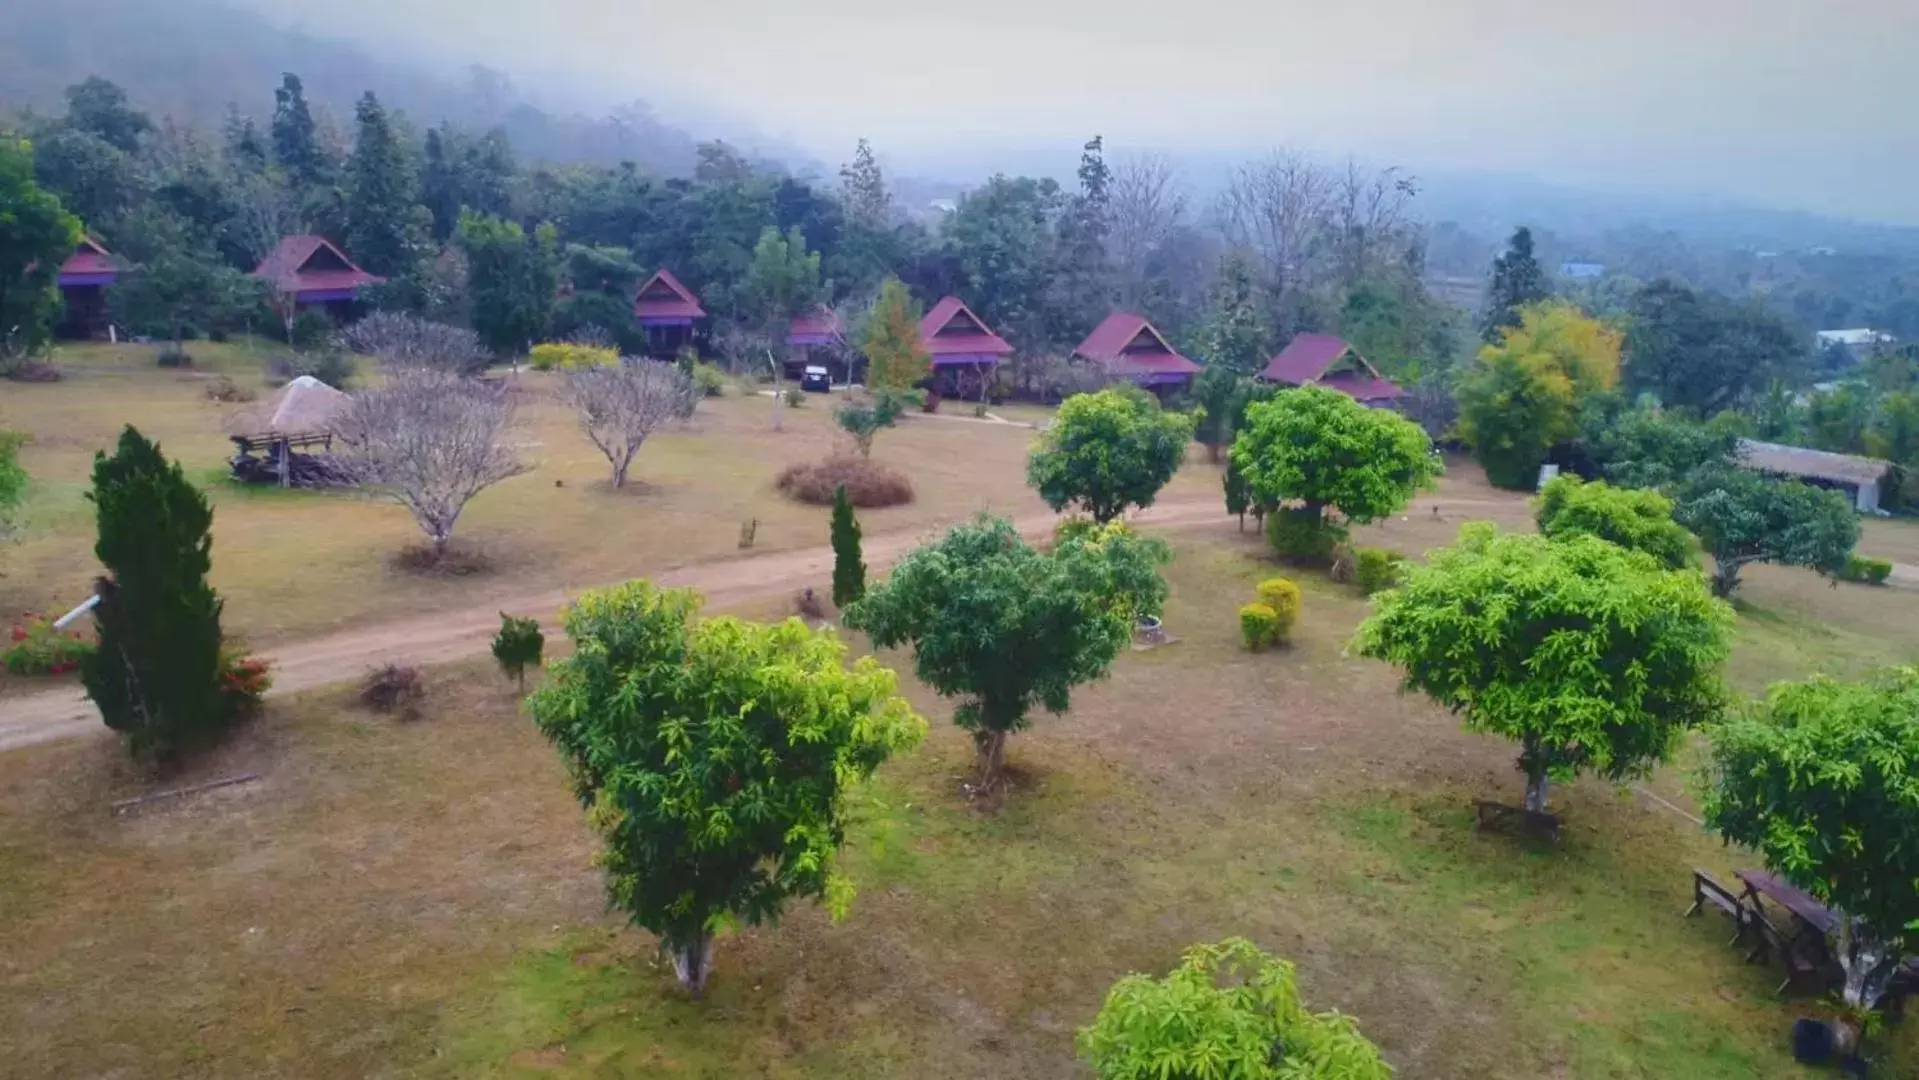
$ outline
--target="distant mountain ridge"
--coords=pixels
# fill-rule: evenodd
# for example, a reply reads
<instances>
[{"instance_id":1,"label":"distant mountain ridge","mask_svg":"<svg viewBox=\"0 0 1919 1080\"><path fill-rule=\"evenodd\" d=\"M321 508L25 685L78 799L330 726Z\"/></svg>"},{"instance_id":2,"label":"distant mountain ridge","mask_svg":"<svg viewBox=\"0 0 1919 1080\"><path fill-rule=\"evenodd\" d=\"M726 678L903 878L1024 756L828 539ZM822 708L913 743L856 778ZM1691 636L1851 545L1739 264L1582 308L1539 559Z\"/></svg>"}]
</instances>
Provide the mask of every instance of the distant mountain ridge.
<instances>
[{"instance_id":1,"label":"distant mountain ridge","mask_svg":"<svg viewBox=\"0 0 1919 1080\"><path fill-rule=\"evenodd\" d=\"M354 100L369 89L422 129L447 120L464 127L505 127L516 153L526 160L612 162L629 159L659 174L687 174L696 162L696 136L656 118L642 101L597 117L549 112L528 103L502 74L475 68L464 84L426 67L382 60L356 45L281 26L262 16L211 0L11 0L0 7L0 113L23 109L59 112L65 87L96 73L123 86L136 104L150 112L217 125L231 104L261 120L272 113L273 91L286 71L301 76L309 100L344 128L351 120Z\"/></svg>"}]
</instances>

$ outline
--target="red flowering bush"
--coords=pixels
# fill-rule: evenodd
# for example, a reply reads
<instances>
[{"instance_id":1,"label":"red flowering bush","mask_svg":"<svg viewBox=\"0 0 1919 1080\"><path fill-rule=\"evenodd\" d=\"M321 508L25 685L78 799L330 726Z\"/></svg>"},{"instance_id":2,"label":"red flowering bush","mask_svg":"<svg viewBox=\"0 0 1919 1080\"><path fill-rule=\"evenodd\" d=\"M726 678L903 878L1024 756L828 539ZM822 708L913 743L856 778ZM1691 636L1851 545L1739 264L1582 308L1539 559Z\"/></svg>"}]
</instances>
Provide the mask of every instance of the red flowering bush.
<instances>
[{"instance_id":1,"label":"red flowering bush","mask_svg":"<svg viewBox=\"0 0 1919 1080\"><path fill-rule=\"evenodd\" d=\"M248 654L244 646L236 643L229 643L222 648L219 681L221 695L236 718L248 715L256 710L273 683L269 661Z\"/></svg>"},{"instance_id":2,"label":"red flowering bush","mask_svg":"<svg viewBox=\"0 0 1919 1080\"><path fill-rule=\"evenodd\" d=\"M29 612L21 615L21 621L12 628L4 650L0 650L0 665L11 674L19 676L58 675L76 670L81 660L96 649L93 641L77 632L56 630L51 616Z\"/></svg>"}]
</instances>

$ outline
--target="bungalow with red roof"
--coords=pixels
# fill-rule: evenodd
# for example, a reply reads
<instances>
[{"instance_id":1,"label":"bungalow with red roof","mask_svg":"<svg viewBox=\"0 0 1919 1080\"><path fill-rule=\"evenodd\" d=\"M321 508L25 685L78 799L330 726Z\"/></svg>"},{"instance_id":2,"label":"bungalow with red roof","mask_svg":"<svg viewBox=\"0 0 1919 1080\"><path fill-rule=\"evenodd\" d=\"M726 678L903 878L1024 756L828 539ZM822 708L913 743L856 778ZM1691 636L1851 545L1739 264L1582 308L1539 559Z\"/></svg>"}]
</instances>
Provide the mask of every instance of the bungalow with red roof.
<instances>
[{"instance_id":1,"label":"bungalow with red roof","mask_svg":"<svg viewBox=\"0 0 1919 1080\"><path fill-rule=\"evenodd\" d=\"M118 281L120 266L102 245L90 237L83 236L70 256L62 263L57 276L57 285L65 305L65 312L59 331L62 336L86 338L104 334L109 323L105 289Z\"/></svg>"},{"instance_id":2,"label":"bungalow with red roof","mask_svg":"<svg viewBox=\"0 0 1919 1080\"><path fill-rule=\"evenodd\" d=\"M920 336L931 357L934 383L942 395L970 397L990 384L999 362L1013 352L1012 346L994 332L958 298L950 295L942 298L920 321Z\"/></svg>"},{"instance_id":3,"label":"bungalow with red roof","mask_svg":"<svg viewBox=\"0 0 1919 1080\"><path fill-rule=\"evenodd\" d=\"M1115 311L1100 323L1074 351L1073 356L1100 366L1110 379L1130 381L1161 394L1171 393L1188 387L1200 369L1199 365L1180 354L1145 317L1134 313Z\"/></svg>"},{"instance_id":4,"label":"bungalow with red roof","mask_svg":"<svg viewBox=\"0 0 1919 1080\"><path fill-rule=\"evenodd\" d=\"M646 335L646 356L670 359L693 341L694 321L707 318L697 296L665 268L660 268L642 284L636 294L633 307L635 321Z\"/></svg>"},{"instance_id":5,"label":"bungalow with red roof","mask_svg":"<svg viewBox=\"0 0 1919 1080\"><path fill-rule=\"evenodd\" d=\"M799 380L808 366L825 367L832 382L848 383L852 381L853 352L846 348L843 322L836 311L825 305L819 305L794 317L789 324L786 340L789 351L784 363L786 377Z\"/></svg>"},{"instance_id":6,"label":"bungalow with red roof","mask_svg":"<svg viewBox=\"0 0 1919 1080\"><path fill-rule=\"evenodd\" d=\"M257 266L252 275L270 283L276 295L276 306L290 330L294 316L302 309L317 309L341 322L351 316L362 289L386 280L361 269L343 250L322 236L308 234L283 237L274 251Z\"/></svg>"},{"instance_id":7,"label":"bungalow with red roof","mask_svg":"<svg viewBox=\"0 0 1919 1080\"><path fill-rule=\"evenodd\" d=\"M1289 387L1315 385L1337 390L1368 406L1392 407L1404 392L1388 380L1348 343L1335 336L1315 333L1303 333L1296 336L1284 350L1270 360L1260 378Z\"/></svg>"}]
</instances>

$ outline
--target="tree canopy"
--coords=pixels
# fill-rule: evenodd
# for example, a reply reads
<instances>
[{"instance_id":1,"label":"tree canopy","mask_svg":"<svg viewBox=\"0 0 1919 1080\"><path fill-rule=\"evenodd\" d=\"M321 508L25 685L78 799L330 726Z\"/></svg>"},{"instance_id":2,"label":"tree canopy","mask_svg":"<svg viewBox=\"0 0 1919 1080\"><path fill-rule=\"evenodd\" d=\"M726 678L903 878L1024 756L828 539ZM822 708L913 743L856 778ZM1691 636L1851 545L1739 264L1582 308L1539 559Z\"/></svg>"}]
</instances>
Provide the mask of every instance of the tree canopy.
<instances>
[{"instance_id":1,"label":"tree canopy","mask_svg":"<svg viewBox=\"0 0 1919 1080\"><path fill-rule=\"evenodd\" d=\"M1848 500L1837 492L1792 481L1775 480L1739 467L1723 466L1696 471L1679 489L1674 518L1699 538L1706 552L1714 558L1713 588L1716 595L1729 596L1737 589L1742 569L1753 562L1806 567L1830 575L1840 571L1859 540L1860 524Z\"/></svg>"},{"instance_id":2,"label":"tree canopy","mask_svg":"<svg viewBox=\"0 0 1919 1080\"><path fill-rule=\"evenodd\" d=\"M978 782L988 792L999 786L1007 736L1028 726L1033 709L1064 713L1074 686L1103 677L1120 650L1130 641L1137 615L1155 613L1165 594L1156 569L1170 556L1163 543L1113 527L1065 537L1050 553L1032 548L1005 519L981 518L907 554L883 583L873 585L844 613L848 625L868 633L877 648L911 647L918 677L942 696L959 698L954 723L973 733L979 753Z\"/></svg>"},{"instance_id":3,"label":"tree canopy","mask_svg":"<svg viewBox=\"0 0 1919 1080\"><path fill-rule=\"evenodd\" d=\"M48 320L60 302L55 286L59 267L81 239L81 223L65 209L59 199L36 184L32 146L25 141L0 137L0 355L37 346L45 337Z\"/></svg>"},{"instance_id":4,"label":"tree canopy","mask_svg":"<svg viewBox=\"0 0 1919 1080\"><path fill-rule=\"evenodd\" d=\"M868 656L845 665L845 647L831 631L811 631L796 618L767 626L730 617L698 619L699 594L637 582L585 593L565 614L565 629L576 645L572 655L549 666L545 683L528 701L535 723L566 759L577 795L602 839L609 901L634 923L660 936L683 985L698 991L710 973L713 934L731 923L772 923L795 898L823 898L837 915L851 899L851 885L834 871L833 857L845 840L844 794L893 754L917 744L926 724L897 693L897 677Z\"/></svg>"},{"instance_id":5,"label":"tree canopy","mask_svg":"<svg viewBox=\"0 0 1919 1080\"><path fill-rule=\"evenodd\" d=\"M931 359L919 331L921 312L904 283L895 277L889 277L882 284L872 316L867 322L860 347L868 363L867 385L876 390L909 391L931 372Z\"/></svg>"},{"instance_id":6,"label":"tree canopy","mask_svg":"<svg viewBox=\"0 0 1919 1080\"><path fill-rule=\"evenodd\" d=\"M1477 365L1468 372L1459 387L1460 431L1496 487L1530 489L1540 466L1553 448L1574 438L1581 400L1611 389L1619 378L1621 336L1567 303L1546 300L1514 311L1515 325L1501 327L1497 340L1482 349Z\"/></svg>"},{"instance_id":7,"label":"tree canopy","mask_svg":"<svg viewBox=\"0 0 1919 1080\"><path fill-rule=\"evenodd\" d=\"M1554 539L1533 535L1501 534L1487 522L1465 525L1455 546L1434 551L1426 565L1407 567L1397 587L1375 596L1375 612L1357 631L1356 651L1401 668L1406 689L1420 691L1463 718L1466 728L1499 735L1520 743L1519 767L1527 779L1527 809L1544 811L1547 781L1589 771L1611 778L1634 776L1667 759L1682 730L1717 718L1727 699L1720 672L1730 650L1733 612L1709 595L1699 574L1665 569L1649 557L1583 534Z\"/></svg>"},{"instance_id":8,"label":"tree canopy","mask_svg":"<svg viewBox=\"0 0 1919 1080\"><path fill-rule=\"evenodd\" d=\"M1534 241L1530 227L1521 226L1512 234L1507 251L1495 260L1487 299L1485 320L1482 326L1482 337L1489 343L1497 343L1507 329L1521 325L1522 309L1542 301L1549 295L1543 272L1534 254Z\"/></svg>"},{"instance_id":9,"label":"tree canopy","mask_svg":"<svg viewBox=\"0 0 1919 1080\"><path fill-rule=\"evenodd\" d=\"M1315 516L1330 506L1352 523L1366 523L1397 512L1441 474L1443 467L1422 428L1390 411L1371 409L1334 390L1310 386L1276 392L1269 400L1249 405L1245 424L1233 443L1230 458L1257 505L1274 506L1289 500L1302 501Z\"/></svg>"},{"instance_id":10,"label":"tree canopy","mask_svg":"<svg viewBox=\"0 0 1919 1080\"><path fill-rule=\"evenodd\" d=\"M1855 684L1820 678L1771 686L1764 699L1712 731L1710 766L1700 805L1708 826L1730 841L1756 849L1772 870L1842 913L1837 953L1846 975L1843 997L1854 1007L1871 1008L1878 1001L1919 926L1919 668L1903 666Z\"/></svg>"},{"instance_id":11,"label":"tree canopy","mask_svg":"<svg viewBox=\"0 0 1919 1080\"><path fill-rule=\"evenodd\" d=\"M1189 416L1162 410L1155 399L1131 387L1072 396L1061 405L1051 426L1035 442L1028 462L1027 481L1054 511L1073 509L1088 513L1099 523L1111 522L1133 507L1149 507L1182 463L1194 427Z\"/></svg>"},{"instance_id":12,"label":"tree canopy","mask_svg":"<svg viewBox=\"0 0 1919 1080\"><path fill-rule=\"evenodd\" d=\"M1187 949L1178 966L1162 980L1132 973L1113 985L1095 1020L1078 1034L1079 1052L1101 1080L1162 1080L1187 1077L1226 1080L1390 1080L1392 1070L1351 1019L1336 1012L1311 1013L1301 1000L1293 964L1265 953L1242 937Z\"/></svg>"},{"instance_id":13,"label":"tree canopy","mask_svg":"<svg viewBox=\"0 0 1919 1080\"><path fill-rule=\"evenodd\" d=\"M1602 480L1588 483L1575 476L1564 473L1547 483L1535 503L1535 518L1541 533L1551 538L1588 534L1627 549L1646 553L1668 569L1694 568L1698 564L1696 540L1672 518L1673 502L1654 490L1611 487Z\"/></svg>"},{"instance_id":14,"label":"tree canopy","mask_svg":"<svg viewBox=\"0 0 1919 1080\"><path fill-rule=\"evenodd\" d=\"M1646 284L1631 301L1626 390L1633 394L1651 393L1666 407L1685 410L1703 418L1740 404L1779 376L1791 374L1808 352L1780 318L1751 303L1737 303L1710 291L1698 291L1666 278Z\"/></svg>"}]
</instances>

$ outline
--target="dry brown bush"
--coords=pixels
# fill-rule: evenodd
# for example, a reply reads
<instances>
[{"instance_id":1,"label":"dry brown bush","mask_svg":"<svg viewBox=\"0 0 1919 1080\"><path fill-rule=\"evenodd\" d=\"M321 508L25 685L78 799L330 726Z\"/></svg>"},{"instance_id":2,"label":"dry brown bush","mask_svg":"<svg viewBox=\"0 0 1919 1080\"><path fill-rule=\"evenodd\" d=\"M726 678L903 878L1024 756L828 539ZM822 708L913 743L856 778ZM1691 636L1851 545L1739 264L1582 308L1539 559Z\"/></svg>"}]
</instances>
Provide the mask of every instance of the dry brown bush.
<instances>
[{"instance_id":1,"label":"dry brown bush","mask_svg":"<svg viewBox=\"0 0 1919 1080\"><path fill-rule=\"evenodd\" d=\"M425 687L418 668L393 664L388 664L370 671L362 683L359 696L362 703L375 711L388 714L398 714L404 719L417 718L419 706L425 695Z\"/></svg>"},{"instance_id":2,"label":"dry brown bush","mask_svg":"<svg viewBox=\"0 0 1919 1080\"><path fill-rule=\"evenodd\" d=\"M853 506L860 508L877 508L901 505L911 501L914 495L911 483L905 475L871 459L842 455L837 455L817 462L794 464L783 471L775 482L779 490L802 502L815 505L832 505L836 488L843 485Z\"/></svg>"}]
</instances>

